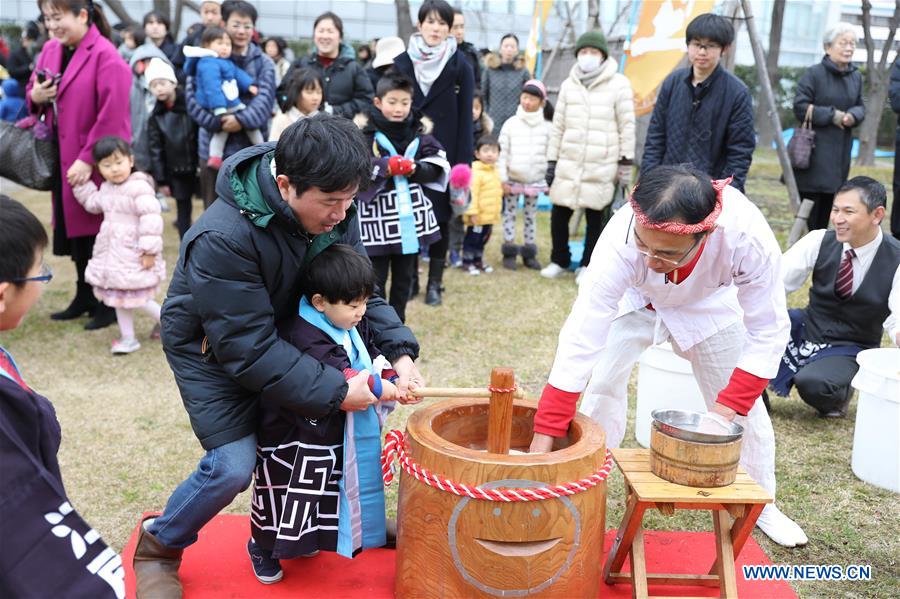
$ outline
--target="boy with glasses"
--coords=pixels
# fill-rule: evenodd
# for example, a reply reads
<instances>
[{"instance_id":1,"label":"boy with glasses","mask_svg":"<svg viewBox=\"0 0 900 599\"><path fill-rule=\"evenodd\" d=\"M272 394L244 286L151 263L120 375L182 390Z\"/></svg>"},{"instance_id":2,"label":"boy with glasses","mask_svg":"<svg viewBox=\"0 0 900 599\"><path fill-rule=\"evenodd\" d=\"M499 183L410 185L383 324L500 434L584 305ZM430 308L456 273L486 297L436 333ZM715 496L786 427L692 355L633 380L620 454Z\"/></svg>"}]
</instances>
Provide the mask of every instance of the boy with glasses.
<instances>
[{"instance_id":1,"label":"boy with glasses","mask_svg":"<svg viewBox=\"0 0 900 599\"><path fill-rule=\"evenodd\" d=\"M732 185L743 192L755 145L754 118L750 91L740 80L721 66L720 62L734 41L734 30L728 19L712 14L704 14L694 18L685 30L689 67L672 72L661 86L650 122L641 163L641 175L661 164L688 164L716 179L733 177Z\"/></svg>"},{"instance_id":2,"label":"boy with glasses","mask_svg":"<svg viewBox=\"0 0 900 599\"><path fill-rule=\"evenodd\" d=\"M581 410L605 428L607 445L614 448L623 441L626 426L627 386L631 370L643 351L651 345L671 340L675 353L690 361L695 377L709 410L707 419L720 423L733 420L744 427L741 464L763 488L775 495L775 441L773 428L760 396L770 379L775 376L790 329L780 272L781 250L762 213L727 180L711 180L707 175L685 166L659 166L640 177L629 203L614 214L597 243L572 311L561 331L555 361L535 417L533 451L549 451L554 437L566 436L580 394L585 391ZM757 524L774 542L791 547L808 542L801 528L771 504L762 511Z\"/></svg>"},{"instance_id":3,"label":"boy with glasses","mask_svg":"<svg viewBox=\"0 0 900 599\"><path fill-rule=\"evenodd\" d=\"M125 598L124 572L121 559L80 516L70 503L63 485L57 455L61 438L60 426L51 402L29 387L9 353L0 345L0 503L3 507L0 529L4 549L0 554L0 597L50 597L71 596ZM43 263L43 253L48 243L47 234L38 219L19 202L0 194L0 333L17 328L41 296L45 285L52 279L52 273Z\"/></svg>"}]
</instances>

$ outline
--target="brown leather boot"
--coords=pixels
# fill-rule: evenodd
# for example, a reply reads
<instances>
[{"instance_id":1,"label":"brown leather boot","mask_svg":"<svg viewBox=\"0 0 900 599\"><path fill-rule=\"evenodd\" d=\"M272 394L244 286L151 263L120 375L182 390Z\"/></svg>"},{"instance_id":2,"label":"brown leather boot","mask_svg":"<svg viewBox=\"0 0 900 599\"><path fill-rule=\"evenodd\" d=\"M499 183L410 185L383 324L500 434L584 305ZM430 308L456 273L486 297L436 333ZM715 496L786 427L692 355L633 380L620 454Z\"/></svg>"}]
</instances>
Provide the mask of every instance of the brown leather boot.
<instances>
[{"instance_id":1,"label":"brown leather boot","mask_svg":"<svg viewBox=\"0 0 900 599\"><path fill-rule=\"evenodd\" d=\"M164 546L155 536L146 531L142 521L133 561L133 565L136 582L136 599L182 599L182 587L178 574L182 558L183 549L175 549Z\"/></svg>"}]
</instances>

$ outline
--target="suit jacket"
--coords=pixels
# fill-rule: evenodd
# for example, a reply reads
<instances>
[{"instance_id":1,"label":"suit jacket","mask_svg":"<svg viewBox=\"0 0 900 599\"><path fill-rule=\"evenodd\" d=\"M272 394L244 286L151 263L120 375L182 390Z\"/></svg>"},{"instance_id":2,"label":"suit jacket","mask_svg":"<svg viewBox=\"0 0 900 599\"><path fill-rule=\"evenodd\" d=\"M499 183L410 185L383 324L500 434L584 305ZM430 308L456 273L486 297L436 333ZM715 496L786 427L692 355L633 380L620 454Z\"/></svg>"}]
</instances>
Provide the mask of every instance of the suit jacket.
<instances>
[{"instance_id":1,"label":"suit jacket","mask_svg":"<svg viewBox=\"0 0 900 599\"><path fill-rule=\"evenodd\" d=\"M103 216L90 214L76 201L72 188L65 180L65 175L70 166L78 159L93 165L92 148L101 137L113 135L131 141L131 131L129 94L132 80L130 70L111 42L102 36L93 24L76 49L58 85L56 108L57 125L55 131L59 143L60 165L62 180L62 203L68 237L97 235ZM62 63L63 46L54 38L45 44L36 65L35 72L45 69L58 74ZM53 104L38 106L31 103L30 92L36 78L33 73L27 87L26 98L31 112L53 111ZM95 169L91 179L99 186L103 180Z\"/></svg>"}]
</instances>

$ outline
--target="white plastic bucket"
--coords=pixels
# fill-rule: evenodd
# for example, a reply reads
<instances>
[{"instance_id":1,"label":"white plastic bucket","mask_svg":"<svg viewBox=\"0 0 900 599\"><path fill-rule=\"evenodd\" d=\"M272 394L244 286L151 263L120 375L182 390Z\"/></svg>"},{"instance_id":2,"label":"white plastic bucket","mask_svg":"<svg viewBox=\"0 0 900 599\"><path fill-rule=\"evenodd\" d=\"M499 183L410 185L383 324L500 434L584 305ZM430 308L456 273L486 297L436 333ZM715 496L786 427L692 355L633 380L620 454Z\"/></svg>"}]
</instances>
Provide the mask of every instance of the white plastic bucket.
<instances>
[{"instance_id":1,"label":"white plastic bucket","mask_svg":"<svg viewBox=\"0 0 900 599\"><path fill-rule=\"evenodd\" d=\"M856 356L860 368L850 384L859 392L852 453L851 466L854 474L864 481L900 494L900 348L877 348L862 351Z\"/></svg>"},{"instance_id":2,"label":"white plastic bucket","mask_svg":"<svg viewBox=\"0 0 900 599\"><path fill-rule=\"evenodd\" d=\"M635 424L635 438L642 447L649 447L652 420L651 413L657 409L681 409L706 413L707 408L693 374L692 368L689 362L675 354L669 342L649 347L642 355L639 362Z\"/></svg>"}]
</instances>

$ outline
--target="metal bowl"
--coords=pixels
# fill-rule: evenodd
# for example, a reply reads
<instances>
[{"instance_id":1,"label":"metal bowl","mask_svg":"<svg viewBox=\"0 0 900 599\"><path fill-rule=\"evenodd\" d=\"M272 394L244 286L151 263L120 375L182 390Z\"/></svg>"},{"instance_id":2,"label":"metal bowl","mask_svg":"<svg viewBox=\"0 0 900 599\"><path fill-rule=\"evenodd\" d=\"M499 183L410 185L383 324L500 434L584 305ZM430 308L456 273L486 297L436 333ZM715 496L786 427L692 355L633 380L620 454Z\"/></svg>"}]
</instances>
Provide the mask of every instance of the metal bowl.
<instances>
[{"instance_id":1,"label":"metal bowl","mask_svg":"<svg viewBox=\"0 0 900 599\"><path fill-rule=\"evenodd\" d=\"M653 427L670 436L687 441L703 443L730 443L741 438L744 430L742 426L733 422L728 423L727 428L723 430L723 434L715 434L707 432L700 432L698 429L703 413L683 410L655 410L651 413Z\"/></svg>"}]
</instances>

